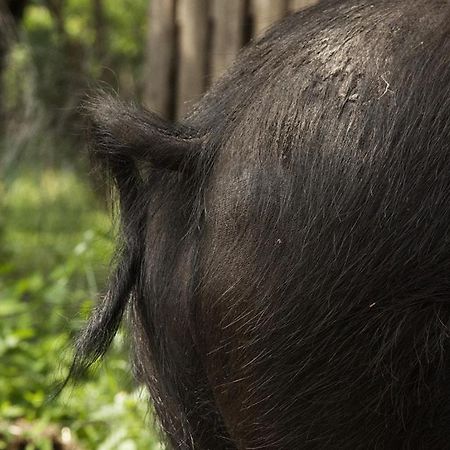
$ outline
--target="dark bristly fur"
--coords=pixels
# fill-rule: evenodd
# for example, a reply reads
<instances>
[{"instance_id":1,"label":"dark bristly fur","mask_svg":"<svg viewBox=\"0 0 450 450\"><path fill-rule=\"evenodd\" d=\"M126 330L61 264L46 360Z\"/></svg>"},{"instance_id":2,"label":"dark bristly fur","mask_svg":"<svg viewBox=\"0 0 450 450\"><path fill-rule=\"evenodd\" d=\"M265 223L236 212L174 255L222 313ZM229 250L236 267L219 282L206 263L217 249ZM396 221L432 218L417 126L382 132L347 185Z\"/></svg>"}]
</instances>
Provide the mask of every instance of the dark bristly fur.
<instances>
[{"instance_id":1,"label":"dark bristly fur","mask_svg":"<svg viewBox=\"0 0 450 450\"><path fill-rule=\"evenodd\" d=\"M225 77L206 94L183 125L170 125L148 112L103 97L91 106L92 155L113 178L120 196L122 229L117 268L105 297L80 338L73 371L76 375L105 353L126 310L134 342L137 377L147 385L168 444L176 449L450 449L450 14L447 0L329 0L286 19L245 50Z\"/></svg>"}]
</instances>

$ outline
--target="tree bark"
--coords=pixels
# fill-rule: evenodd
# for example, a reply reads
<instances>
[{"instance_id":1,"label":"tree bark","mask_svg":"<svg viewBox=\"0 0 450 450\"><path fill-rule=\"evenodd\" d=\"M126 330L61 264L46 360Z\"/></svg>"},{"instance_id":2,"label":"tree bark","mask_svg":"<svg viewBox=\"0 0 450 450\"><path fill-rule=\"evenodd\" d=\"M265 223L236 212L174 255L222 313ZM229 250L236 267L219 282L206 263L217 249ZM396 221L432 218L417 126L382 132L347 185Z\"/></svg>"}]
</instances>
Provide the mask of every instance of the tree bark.
<instances>
[{"instance_id":1,"label":"tree bark","mask_svg":"<svg viewBox=\"0 0 450 450\"><path fill-rule=\"evenodd\" d=\"M104 64L105 53L106 37L105 22L104 17L103 4L102 0L93 0L93 18L95 33L95 40L94 44L96 56L96 58L100 63Z\"/></svg>"},{"instance_id":2,"label":"tree bark","mask_svg":"<svg viewBox=\"0 0 450 450\"><path fill-rule=\"evenodd\" d=\"M58 35L58 46L61 53L61 69L56 78L58 83L57 87L58 91L58 95L55 100L56 106L63 112L54 117L55 123L59 128L63 129L67 123L71 123L74 118L78 117L77 107L79 106L85 86L84 79L83 61L84 57L83 48L81 44L71 38L66 29L66 22L64 12L64 8L65 0L45 0L45 3L55 24L56 31Z\"/></svg>"},{"instance_id":3,"label":"tree bark","mask_svg":"<svg viewBox=\"0 0 450 450\"><path fill-rule=\"evenodd\" d=\"M290 11L293 12L301 10L318 3L318 0L289 0L288 6Z\"/></svg>"},{"instance_id":4,"label":"tree bark","mask_svg":"<svg viewBox=\"0 0 450 450\"><path fill-rule=\"evenodd\" d=\"M179 53L178 64L176 116L181 117L185 115L195 101L199 99L206 87L207 49L208 11L208 0L178 0L177 15L177 22L179 29Z\"/></svg>"},{"instance_id":5,"label":"tree bark","mask_svg":"<svg viewBox=\"0 0 450 450\"><path fill-rule=\"evenodd\" d=\"M12 43L16 37L16 26L21 20L27 1L25 0L0 0L0 132L3 128L5 119L5 102L3 88L3 73L5 68L7 55Z\"/></svg>"},{"instance_id":6,"label":"tree bark","mask_svg":"<svg viewBox=\"0 0 450 450\"><path fill-rule=\"evenodd\" d=\"M174 112L174 87L175 41L175 0L151 0L148 17L148 30L145 59L145 66L144 70L145 76L143 99L144 104L161 115L167 118L173 118Z\"/></svg>"},{"instance_id":7,"label":"tree bark","mask_svg":"<svg viewBox=\"0 0 450 450\"><path fill-rule=\"evenodd\" d=\"M258 37L272 25L283 18L287 12L287 5L286 0L252 0L252 8L254 28L253 32L255 37Z\"/></svg>"},{"instance_id":8,"label":"tree bark","mask_svg":"<svg viewBox=\"0 0 450 450\"><path fill-rule=\"evenodd\" d=\"M213 23L213 31L210 70L210 77L211 81L215 81L231 64L234 60L238 52L244 43L245 2L242 0L214 0L212 13Z\"/></svg>"},{"instance_id":9,"label":"tree bark","mask_svg":"<svg viewBox=\"0 0 450 450\"><path fill-rule=\"evenodd\" d=\"M7 55L12 37L12 17L6 4L4 0L0 0L0 124L3 124L4 114L3 82L3 72L5 67L6 61L6 55Z\"/></svg>"}]
</instances>

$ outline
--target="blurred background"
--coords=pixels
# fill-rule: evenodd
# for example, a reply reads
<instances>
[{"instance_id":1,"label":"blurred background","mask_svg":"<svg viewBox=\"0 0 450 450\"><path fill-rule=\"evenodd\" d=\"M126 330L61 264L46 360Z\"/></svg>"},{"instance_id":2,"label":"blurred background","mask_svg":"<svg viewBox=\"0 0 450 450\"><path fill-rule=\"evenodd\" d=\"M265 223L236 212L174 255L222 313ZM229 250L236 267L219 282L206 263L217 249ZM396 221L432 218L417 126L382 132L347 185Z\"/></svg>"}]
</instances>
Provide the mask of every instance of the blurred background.
<instances>
[{"instance_id":1,"label":"blurred background","mask_svg":"<svg viewBox=\"0 0 450 450\"><path fill-rule=\"evenodd\" d=\"M115 91L123 98L139 101L170 120L179 119L232 62L241 47L262 33L273 22L294 11L311 6L313 0L0 0L0 450L60 449L133 450L162 448L143 392L133 381L129 371L127 344L120 333L105 361L80 385L68 388L56 400L48 401L54 382L66 374L71 360L70 342L77 333L105 283L113 247L114 228L108 210L104 186L91 172L85 158L83 122L80 106L87 93L98 88Z\"/></svg>"}]
</instances>

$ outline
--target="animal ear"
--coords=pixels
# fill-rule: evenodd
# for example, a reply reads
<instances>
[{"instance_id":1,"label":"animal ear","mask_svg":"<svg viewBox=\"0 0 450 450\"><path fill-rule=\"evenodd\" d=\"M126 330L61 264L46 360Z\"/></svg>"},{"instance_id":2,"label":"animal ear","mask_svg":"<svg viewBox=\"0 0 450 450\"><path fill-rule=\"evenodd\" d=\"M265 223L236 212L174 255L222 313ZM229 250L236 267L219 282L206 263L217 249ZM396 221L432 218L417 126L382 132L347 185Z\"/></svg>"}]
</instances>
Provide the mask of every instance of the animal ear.
<instances>
[{"instance_id":1,"label":"animal ear","mask_svg":"<svg viewBox=\"0 0 450 450\"><path fill-rule=\"evenodd\" d=\"M88 135L91 156L96 160L107 165L113 172L120 170L120 166L130 164L137 167L145 163L157 169L178 170L191 168L202 143L196 131L185 126L171 124L150 111L122 101L110 95L103 95L86 102L85 107L89 120Z\"/></svg>"}]
</instances>

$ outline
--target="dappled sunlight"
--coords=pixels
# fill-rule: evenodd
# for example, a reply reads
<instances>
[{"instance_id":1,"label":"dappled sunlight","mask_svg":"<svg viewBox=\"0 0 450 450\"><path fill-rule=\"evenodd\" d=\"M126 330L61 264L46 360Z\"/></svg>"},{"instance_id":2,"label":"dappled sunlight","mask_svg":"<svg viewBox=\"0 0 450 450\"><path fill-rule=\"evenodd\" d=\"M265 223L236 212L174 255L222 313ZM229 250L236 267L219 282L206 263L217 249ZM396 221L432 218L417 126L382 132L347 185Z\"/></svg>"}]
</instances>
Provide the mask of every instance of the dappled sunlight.
<instances>
[{"instance_id":1,"label":"dappled sunlight","mask_svg":"<svg viewBox=\"0 0 450 450\"><path fill-rule=\"evenodd\" d=\"M19 176L7 185L1 183L0 268L0 371L5 382L0 383L0 442L34 442L40 450L51 441L62 442L70 433L71 446L78 442L81 446L66 448L123 449L157 448L158 439L153 437L148 430L152 420L148 412L146 396L132 380L126 354L128 346L122 335L118 336L105 364L96 367L90 380L85 383L66 388L58 398L49 401L49 397L55 392L56 383L66 377L72 356L70 341L82 325L93 305L100 288L104 285L112 248L113 227L110 215L99 198L95 198L90 187L73 172L48 169L40 174L30 171Z\"/></svg>"}]
</instances>

